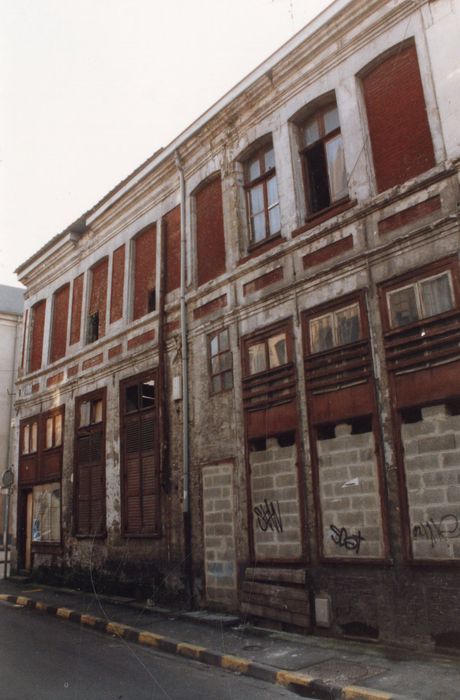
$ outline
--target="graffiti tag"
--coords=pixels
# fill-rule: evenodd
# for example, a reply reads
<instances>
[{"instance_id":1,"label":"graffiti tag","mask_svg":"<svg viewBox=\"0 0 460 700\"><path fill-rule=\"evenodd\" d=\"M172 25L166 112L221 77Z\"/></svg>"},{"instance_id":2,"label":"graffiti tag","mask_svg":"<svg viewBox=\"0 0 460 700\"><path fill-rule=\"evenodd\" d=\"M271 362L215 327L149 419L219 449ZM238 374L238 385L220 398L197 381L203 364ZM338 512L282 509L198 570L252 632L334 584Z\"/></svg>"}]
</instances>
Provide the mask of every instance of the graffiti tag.
<instances>
[{"instance_id":1,"label":"graffiti tag","mask_svg":"<svg viewBox=\"0 0 460 700\"><path fill-rule=\"evenodd\" d=\"M333 525L329 525L332 532L331 538L338 547L353 551L358 555L361 544L365 539L360 530L358 530L357 534L348 534L346 527L339 528Z\"/></svg>"},{"instance_id":2,"label":"graffiti tag","mask_svg":"<svg viewBox=\"0 0 460 700\"><path fill-rule=\"evenodd\" d=\"M266 498L265 501L254 508L254 512L257 518L258 524L261 530L265 532L269 529L281 533L283 530L282 520L280 510L279 501L272 501L268 502Z\"/></svg>"},{"instance_id":3,"label":"graffiti tag","mask_svg":"<svg viewBox=\"0 0 460 700\"><path fill-rule=\"evenodd\" d=\"M460 537L460 525L458 517L453 514L446 514L437 521L432 518L426 521L415 524L412 529L412 534L414 539L422 538L430 541L433 548L436 542L443 540L458 538Z\"/></svg>"}]
</instances>

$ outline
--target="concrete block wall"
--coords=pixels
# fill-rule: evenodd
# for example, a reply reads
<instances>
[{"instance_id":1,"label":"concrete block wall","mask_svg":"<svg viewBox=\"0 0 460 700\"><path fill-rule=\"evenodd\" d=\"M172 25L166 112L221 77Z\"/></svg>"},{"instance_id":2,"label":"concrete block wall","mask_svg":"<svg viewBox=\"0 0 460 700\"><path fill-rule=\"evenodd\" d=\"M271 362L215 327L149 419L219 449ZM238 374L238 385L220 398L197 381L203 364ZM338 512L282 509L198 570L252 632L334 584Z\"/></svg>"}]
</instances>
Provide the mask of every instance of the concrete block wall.
<instances>
[{"instance_id":1,"label":"concrete block wall","mask_svg":"<svg viewBox=\"0 0 460 700\"><path fill-rule=\"evenodd\" d=\"M233 464L221 464L204 467L202 473L203 518L206 597L208 602L235 607L237 598L237 588L234 516L235 512L233 492Z\"/></svg>"},{"instance_id":2,"label":"concrete block wall","mask_svg":"<svg viewBox=\"0 0 460 700\"><path fill-rule=\"evenodd\" d=\"M252 522L256 560L261 561L271 559L298 559L302 553L302 546L299 491L297 469L297 450L296 445L281 447L276 438L268 438L266 444L266 450L250 452L252 511Z\"/></svg>"},{"instance_id":3,"label":"concrete block wall","mask_svg":"<svg viewBox=\"0 0 460 700\"><path fill-rule=\"evenodd\" d=\"M402 437L409 509L410 531L414 559L460 559L460 415L449 415L445 405L435 405L422 408L422 421L402 424Z\"/></svg>"},{"instance_id":4,"label":"concrete block wall","mask_svg":"<svg viewBox=\"0 0 460 700\"><path fill-rule=\"evenodd\" d=\"M323 552L326 557L359 558L382 558L384 554L383 530L374 434L370 432L359 434L352 434L352 427L348 423L335 426L335 437L317 441L319 464L319 485L323 530Z\"/></svg>"}]
</instances>

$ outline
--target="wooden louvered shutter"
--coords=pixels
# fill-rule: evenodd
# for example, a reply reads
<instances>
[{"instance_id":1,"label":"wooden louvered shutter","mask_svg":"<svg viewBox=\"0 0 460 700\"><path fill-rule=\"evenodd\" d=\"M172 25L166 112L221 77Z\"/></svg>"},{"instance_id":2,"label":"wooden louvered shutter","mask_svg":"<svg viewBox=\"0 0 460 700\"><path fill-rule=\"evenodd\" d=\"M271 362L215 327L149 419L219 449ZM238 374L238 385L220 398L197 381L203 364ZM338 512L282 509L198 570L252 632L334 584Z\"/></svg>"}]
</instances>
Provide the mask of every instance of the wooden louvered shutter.
<instances>
[{"instance_id":1,"label":"wooden louvered shutter","mask_svg":"<svg viewBox=\"0 0 460 700\"><path fill-rule=\"evenodd\" d=\"M125 530L127 534L137 534L141 535L155 534L158 529L158 478L156 464L154 427L155 415L153 410L147 412L125 417L125 453L124 457L125 501Z\"/></svg>"},{"instance_id":2,"label":"wooden louvered shutter","mask_svg":"<svg viewBox=\"0 0 460 700\"><path fill-rule=\"evenodd\" d=\"M103 430L99 425L96 429L91 429L87 432L81 433L77 436L77 458L78 476L76 500L77 516L77 533L81 535L102 535L105 531L105 458L103 446Z\"/></svg>"}]
</instances>

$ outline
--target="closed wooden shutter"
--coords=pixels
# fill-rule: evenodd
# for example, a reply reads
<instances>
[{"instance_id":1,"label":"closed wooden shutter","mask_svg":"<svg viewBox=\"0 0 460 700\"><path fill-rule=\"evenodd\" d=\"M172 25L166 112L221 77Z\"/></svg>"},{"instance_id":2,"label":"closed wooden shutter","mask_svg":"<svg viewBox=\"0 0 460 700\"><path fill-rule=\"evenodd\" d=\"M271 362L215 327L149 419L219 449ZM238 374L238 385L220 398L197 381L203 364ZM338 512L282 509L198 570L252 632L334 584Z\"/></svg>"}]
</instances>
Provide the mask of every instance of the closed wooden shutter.
<instances>
[{"instance_id":1,"label":"closed wooden shutter","mask_svg":"<svg viewBox=\"0 0 460 700\"><path fill-rule=\"evenodd\" d=\"M125 510L124 527L126 534L147 535L153 535L157 533L159 525L159 484L155 444L155 411L151 410L137 413L126 417L124 425L124 478Z\"/></svg>"},{"instance_id":2,"label":"closed wooden shutter","mask_svg":"<svg viewBox=\"0 0 460 700\"><path fill-rule=\"evenodd\" d=\"M98 428L87 432L78 434L77 439L77 487L76 498L77 534L91 536L104 534L105 530L105 457L103 441L103 430L99 425Z\"/></svg>"}]
</instances>

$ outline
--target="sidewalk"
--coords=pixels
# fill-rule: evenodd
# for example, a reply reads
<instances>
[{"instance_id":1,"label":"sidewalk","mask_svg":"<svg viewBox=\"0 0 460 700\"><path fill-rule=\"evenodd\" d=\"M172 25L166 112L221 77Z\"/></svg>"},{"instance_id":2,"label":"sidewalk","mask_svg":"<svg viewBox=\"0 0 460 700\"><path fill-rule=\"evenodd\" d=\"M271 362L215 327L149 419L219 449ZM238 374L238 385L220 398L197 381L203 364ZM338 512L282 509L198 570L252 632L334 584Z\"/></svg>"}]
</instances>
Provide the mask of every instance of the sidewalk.
<instances>
[{"instance_id":1,"label":"sidewalk","mask_svg":"<svg viewBox=\"0 0 460 700\"><path fill-rule=\"evenodd\" d=\"M190 613L146 607L129 599L97 595L6 580L0 582L0 600L27 606L115 635L170 653L177 654L285 686L303 697L352 700L387 700L391 698L409 700L457 700L460 696L460 658L429 654L418 654L376 645L267 631L239 623L233 616L204 613Z\"/></svg>"}]
</instances>

